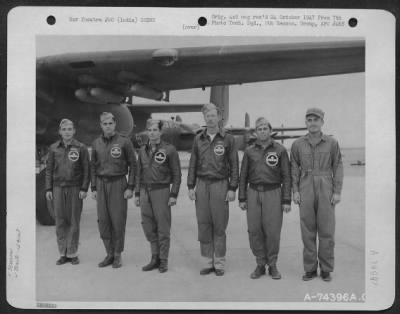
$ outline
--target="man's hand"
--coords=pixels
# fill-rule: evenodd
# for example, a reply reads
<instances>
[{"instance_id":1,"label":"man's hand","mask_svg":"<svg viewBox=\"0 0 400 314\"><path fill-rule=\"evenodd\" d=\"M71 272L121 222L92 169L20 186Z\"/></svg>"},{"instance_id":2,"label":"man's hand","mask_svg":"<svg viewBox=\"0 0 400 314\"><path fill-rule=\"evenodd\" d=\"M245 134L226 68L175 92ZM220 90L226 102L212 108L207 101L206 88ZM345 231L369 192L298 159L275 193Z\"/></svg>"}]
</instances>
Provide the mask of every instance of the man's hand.
<instances>
[{"instance_id":1,"label":"man's hand","mask_svg":"<svg viewBox=\"0 0 400 314\"><path fill-rule=\"evenodd\" d=\"M178 200L174 197L170 197L168 202L168 206L172 206L176 205L177 201Z\"/></svg>"},{"instance_id":2,"label":"man's hand","mask_svg":"<svg viewBox=\"0 0 400 314\"><path fill-rule=\"evenodd\" d=\"M247 210L247 202L246 201L244 202L239 202L239 207L243 210Z\"/></svg>"},{"instance_id":3,"label":"man's hand","mask_svg":"<svg viewBox=\"0 0 400 314\"><path fill-rule=\"evenodd\" d=\"M97 199L97 191L92 191L92 199L95 200Z\"/></svg>"},{"instance_id":4,"label":"man's hand","mask_svg":"<svg viewBox=\"0 0 400 314\"><path fill-rule=\"evenodd\" d=\"M283 204L282 207L283 212L285 213L289 213L291 210L291 205L289 204Z\"/></svg>"},{"instance_id":5,"label":"man's hand","mask_svg":"<svg viewBox=\"0 0 400 314\"><path fill-rule=\"evenodd\" d=\"M193 201L197 200L196 199L196 195L194 189L189 189L188 196L189 194L189 199Z\"/></svg>"},{"instance_id":6,"label":"man's hand","mask_svg":"<svg viewBox=\"0 0 400 314\"><path fill-rule=\"evenodd\" d=\"M331 200L331 204L334 205L338 204L341 200L341 198L340 194L334 193Z\"/></svg>"},{"instance_id":7,"label":"man's hand","mask_svg":"<svg viewBox=\"0 0 400 314\"><path fill-rule=\"evenodd\" d=\"M230 202L234 201L236 196L236 193L234 191L228 190L225 201Z\"/></svg>"},{"instance_id":8,"label":"man's hand","mask_svg":"<svg viewBox=\"0 0 400 314\"><path fill-rule=\"evenodd\" d=\"M295 204L300 205L301 201L300 193L298 192L294 192L293 196L293 200Z\"/></svg>"},{"instance_id":9,"label":"man's hand","mask_svg":"<svg viewBox=\"0 0 400 314\"><path fill-rule=\"evenodd\" d=\"M124 197L125 199L129 199L133 197L133 190L131 189L126 189L124 192Z\"/></svg>"},{"instance_id":10,"label":"man's hand","mask_svg":"<svg viewBox=\"0 0 400 314\"><path fill-rule=\"evenodd\" d=\"M135 202L135 206L139 207L140 205L140 197L137 197L136 195L134 202Z\"/></svg>"},{"instance_id":11,"label":"man's hand","mask_svg":"<svg viewBox=\"0 0 400 314\"><path fill-rule=\"evenodd\" d=\"M83 200L84 199L87 197L87 192L85 191L80 191L79 194L79 198Z\"/></svg>"},{"instance_id":12,"label":"man's hand","mask_svg":"<svg viewBox=\"0 0 400 314\"><path fill-rule=\"evenodd\" d=\"M53 199L53 195L52 191L47 191L46 194L46 199L50 201Z\"/></svg>"}]
</instances>

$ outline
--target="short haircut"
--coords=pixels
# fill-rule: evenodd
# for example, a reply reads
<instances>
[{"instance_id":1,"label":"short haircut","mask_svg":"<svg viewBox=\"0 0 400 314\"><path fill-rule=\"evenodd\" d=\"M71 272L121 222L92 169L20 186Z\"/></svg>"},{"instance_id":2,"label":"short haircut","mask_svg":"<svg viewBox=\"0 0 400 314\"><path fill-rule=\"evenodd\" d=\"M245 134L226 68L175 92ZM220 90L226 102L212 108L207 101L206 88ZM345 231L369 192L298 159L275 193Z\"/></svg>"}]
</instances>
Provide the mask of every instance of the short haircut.
<instances>
[{"instance_id":1,"label":"short haircut","mask_svg":"<svg viewBox=\"0 0 400 314\"><path fill-rule=\"evenodd\" d=\"M116 122L115 118L113 114L109 112L103 112L102 114L101 112L100 118L100 122L102 122L107 119L111 118L114 122Z\"/></svg>"},{"instance_id":2,"label":"short haircut","mask_svg":"<svg viewBox=\"0 0 400 314\"><path fill-rule=\"evenodd\" d=\"M73 129L74 128L74 124L71 120L67 119L63 119L60 121L59 128L60 130L62 126L68 124L72 124Z\"/></svg>"},{"instance_id":3,"label":"short haircut","mask_svg":"<svg viewBox=\"0 0 400 314\"><path fill-rule=\"evenodd\" d=\"M258 125L265 124L267 124L270 130L272 130L272 127L269 121L264 117L260 117L256 119L255 123L255 127L257 130Z\"/></svg>"},{"instance_id":4,"label":"short haircut","mask_svg":"<svg viewBox=\"0 0 400 314\"><path fill-rule=\"evenodd\" d=\"M214 110L216 110L218 115L220 114L220 110L219 109L215 104L211 103L208 103L204 104L201 110L203 114L205 114L209 111Z\"/></svg>"},{"instance_id":5,"label":"short haircut","mask_svg":"<svg viewBox=\"0 0 400 314\"><path fill-rule=\"evenodd\" d=\"M156 124L161 132L163 124L162 120L156 119L148 119L146 122L146 128L148 128L152 125Z\"/></svg>"}]
</instances>

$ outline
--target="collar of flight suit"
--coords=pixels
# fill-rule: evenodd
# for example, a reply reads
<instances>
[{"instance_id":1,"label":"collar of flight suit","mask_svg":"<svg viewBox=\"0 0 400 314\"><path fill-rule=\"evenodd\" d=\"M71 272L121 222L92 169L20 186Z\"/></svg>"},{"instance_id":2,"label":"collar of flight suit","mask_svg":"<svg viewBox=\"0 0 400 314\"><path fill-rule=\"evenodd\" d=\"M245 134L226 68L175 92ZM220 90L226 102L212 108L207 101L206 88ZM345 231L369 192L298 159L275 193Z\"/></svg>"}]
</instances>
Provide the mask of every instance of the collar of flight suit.
<instances>
[{"instance_id":1,"label":"collar of flight suit","mask_svg":"<svg viewBox=\"0 0 400 314\"><path fill-rule=\"evenodd\" d=\"M165 145L165 142L161 139L160 138L160 142L155 145L156 147L156 151L161 147ZM149 139L146 144L146 151L147 151L151 150L151 146L150 141Z\"/></svg>"},{"instance_id":2,"label":"collar of flight suit","mask_svg":"<svg viewBox=\"0 0 400 314\"><path fill-rule=\"evenodd\" d=\"M116 137L119 135L118 132L115 131L113 135L109 137L105 137L103 132L101 135L101 137L104 142L110 142Z\"/></svg>"},{"instance_id":3,"label":"collar of flight suit","mask_svg":"<svg viewBox=\"0 0 400 314\"><path fill-rule=\"evenodd\" d=\"M319 141L315 144L317 145L322 141L326 142L326 140L327 142L329 138L330 137L321 132L321 136ZM304 137L308 142L311 146L312 144L311 137L309 133L307 133Z\"/></svg>"},{"instance_id":4,"label":"collar of flight suit","mask_svg":"<svg viewBox=\"0 0 400 314\"><path fill-rule=\"evenodd\" d=\"M223 138L225 137L226 133L226 131L222 128L218 128L218 131L216 133L217 136L218 134ZM207 138L207 128L203 128L205 129L201 132L201 136L203 139Z\"/></svg>"},{"instance_id":5,"label":"collar of flight suit","mask_svg":"<svg viewBox=\"0 0 400 314\"><path fill-rule=\"evenodd\" d=\"M270 138L267 145L266 144L265 148L264 147L261 143L261 142L258 138L255 142L254 145L259 147L260 148L265 149L270 148L268 147L273 147L275 146L275 142L274 140Z\"/></svg>"},{"instance_id":6,"label":"collar of flight suit","mask_svg":"<svg viewBox=\"0 0 400 314\"><path fill-rule=\"evenodd\" d=\"M70 144L67 145L67 147L72 146L79 146L79 144L77 140L73 138ZM59 146L65 147L63 140L62 139L57 142L57 147L61 147Z\"/></svg>"}]
</instances>

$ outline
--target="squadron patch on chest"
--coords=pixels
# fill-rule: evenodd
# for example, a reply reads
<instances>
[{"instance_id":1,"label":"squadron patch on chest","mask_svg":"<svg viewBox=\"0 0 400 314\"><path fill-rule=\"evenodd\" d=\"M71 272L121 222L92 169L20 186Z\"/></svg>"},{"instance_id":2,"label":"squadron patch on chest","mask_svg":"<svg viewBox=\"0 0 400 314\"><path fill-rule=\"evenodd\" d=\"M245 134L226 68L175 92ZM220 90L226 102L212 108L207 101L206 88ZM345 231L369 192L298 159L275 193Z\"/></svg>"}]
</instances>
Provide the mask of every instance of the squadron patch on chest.
<instances>
[{"instance_id":1,"label":"squadron patch on chest","mask_svg":"<svg viewBox=\"0 0 400 314\"><path fill-rule=\"evenodd\" d=\"M220 156L224 155L225 151L224 145L222 144L217 144L216 146L215 144L214 151L215 155Z\"/></svg>"},{"instance_id":2,"label":"squadron patch on chest","mask_svg":"<svg viewBox=\"0 0 400 314\"><path fill-rule=\"evenodd\" d=\"M118 146L113 146L111 149L110 153L113 158L119 158L121 156L122 152L120 147Z\"/></svg>"},{"instance_id":3,"label":"squadron patch on chest","mask_svg":"<svg viewBox=\"0 0 400 314\"><path fill-rule=\"evenodd\" d=\"M278 163L279 162L279 158L276 152L268 152L265 159L266 160L266 164L271 167L275 167Z\"/></svg>"},{"instance_id":4,"label":"squadron patch on chest","mask_svg":"<svg viewBox=\"0 0 400 314\"><path fill-rule=\"evenodd\" d=\"M68 154L68 158L70 161L75 162L79 159L79 151L76 149L71 149Z\"/></svg>"},{"instance_id":5,"label":"squadron patch on chest","mask_svg":"<svg viewBox=\"0 0 400 314\"><path fill-rule=\"evenodd\" d=\"M166 153L163 151L159 151L155 153L154 158L155 162L159 163L160 164L164 163L166 159Z\"/></svg>"}]
</instances>

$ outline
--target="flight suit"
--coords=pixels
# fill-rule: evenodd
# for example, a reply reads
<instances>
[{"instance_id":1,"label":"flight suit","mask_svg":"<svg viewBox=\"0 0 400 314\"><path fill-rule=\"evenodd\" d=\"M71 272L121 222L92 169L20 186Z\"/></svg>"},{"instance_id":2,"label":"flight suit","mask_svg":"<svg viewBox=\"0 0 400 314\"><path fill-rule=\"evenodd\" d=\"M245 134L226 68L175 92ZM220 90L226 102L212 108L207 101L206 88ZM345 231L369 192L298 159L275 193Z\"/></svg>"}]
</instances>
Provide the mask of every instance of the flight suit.
<instances>
[{"instance_id":1,"label":"flight suit","mask_svg":"<svg viewBox=\"0 0 400 314\"><path fill-rule=\"evenodd\" d=\"M181 182L181 170L179 156L174 146L161 140L153 152L149 144L142 146L138 154L137 174L136 177L135 196L140 197L140 201L142 225L146 238L150 243L152 256L157 256L161 259L168 259L170 244L171 214L171 209L168 203L170 197L177 198Z\"/></svg>"},{"instance_id":2,"label":"flight suit","mask_svg":"<svg viewBox=\"0 0 400 314\"><path fill-rule=\"evenodd\" d=\"M85 145L74 139L66 148L62 140L58 141L49 147L48 164L45 173L45 181L46 191L52 191L53 195L53 202L55 215L57 242L60 255L72 258L77 256L79 242L80 228L80 221L82 209L82 199L79 198L79 192L83 191L87 192L89 184L89 158L88 151Z\"/></svg>"},{"instance_id":3,"label":"flight suit","mask_svg":"<svg viewBox=\"0 0 400 314\"><path fill-rule=\"evenodd\" d=\"M277 142L270 140L265 149L257 139L254 145L250 146L245 150L241 166L239 185L239 202L243 202L247 201L247 220L250 246L253 253L256 258L257 265L265 265L272 266L276 265L280 246L280 238L283 216L282 203L291 205L291 187L290 164L287 152L285 148Z\"/></svg>"},{"instance_id":4,"label":"flight suit","mask_svg":"<svg viewBox=\"0 0 400 314\"><path fill-rule=\"evenodd\" d=\"M98 224L100 235L109 256L120 254L124 249L125 232L127 213L127 199L124 198L124 193L127 188L134 190L134 177L136 170L136 159L132 143L130 139L117 133L111 137L107 138L102 135L94 141L92 145L91 166L91 187L92 191L97 191L97 202ZM126 176L128 173L128 181Z\"/></svg>"},{"instance_id":5,"label":"flight suit","mask_svg":"<svg viewBox=\"0 0 400 314\"><path fill-rule=\"evenodd\" d=\"M198 239L200 243L201 254L204 258L205 266L208 268L224 269L226 250L226 230L229 218L229 205L226 200L227 190L236 191L238 183L239 172L238 161L238 155L233 136L220 129L211 142L206 129L196 136L193 145L192 152L189 164L187 184L189 189L194 189L196 185L196 199L195 203L198 226Z\"/></svg>"},{"instance_id":6,"label":"flight suit","mask_svg":"<svg viewBox=\"0 0 400 314\"><path fill-rule=\"evenodd\" d=\"M319 142L315 145L313 145L308 134L294 141L291 151L291 164L292 184L293 192L300 192L300 214L302 238L304 247L303 252L303 261L305 272L312 272L317 270L319 261L321 270L325 272L332 272L334 268L334 246L335 218L334 207L331 203L333 193L341 194L343 179L343 167L340 149L337 140L332 137L323 134ZM316 240L317 234L319 246L317 251Z\"/></svg>"}]
</instances>

